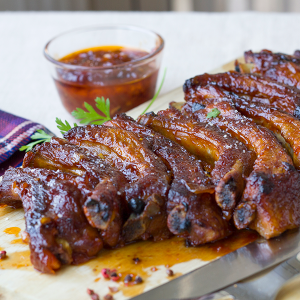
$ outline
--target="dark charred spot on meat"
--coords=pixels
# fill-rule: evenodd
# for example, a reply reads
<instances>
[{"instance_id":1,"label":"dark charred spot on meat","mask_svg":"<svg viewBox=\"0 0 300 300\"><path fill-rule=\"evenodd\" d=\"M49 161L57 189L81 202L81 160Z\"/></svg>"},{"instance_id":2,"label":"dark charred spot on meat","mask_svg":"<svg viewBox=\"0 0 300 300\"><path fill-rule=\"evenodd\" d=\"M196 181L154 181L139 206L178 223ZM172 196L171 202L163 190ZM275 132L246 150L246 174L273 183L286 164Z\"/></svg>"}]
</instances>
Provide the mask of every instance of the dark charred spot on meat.
<instances>
[{"instance_id":1,"label":"dark charred spot on meat","mask_svg":"<svg viewBox=\"0 0 300 300\"><path fill-rule=\"evenodd\" d=\"M103 202L99 202L90 198L85 202L85 207L90 211L88 212L93 213L97 214L101 213L101 217L104 222L108 221L110 214L110 207L107 203Z\"/></svg>"},{"instance_id":2,"label":"dark charred spot on meat","mask_svg":"<svg viewBox=\"0 0 300 300\"><path fill-rule=\"evenodd\" d=\"M145 207L145 202L142 200L138 198L133 198L129 200L129 207L133 213L134 213L138 215L142 213Z\"/></svg>"},{"instance_id":3,"label":"dark charred spot on meat","mask_svg":"<svg viewBox=\"0 0 300 300\"><path fill-rule=\"evenodd\" d=\"M236 180L232 177L226 182L226 186L225 184L224 187L221 192L220 195L222 198L222 202L224 206L224 207L228 207L232 206L233 202L233 199L232 194L234 194L237 190L237 184Z\"/></svg>"},{"instance_id":4,"label":"dark charred spot on meat","mask_svg":"<svg viewBox=\"0 0 300 300\"><path fill-rule=\"evenodd\" d=\"M191 224L190 220L187 219L187 215L184 207L180 206L181 207L177 207L169 214L168 221L169 227L172 228L172 232L177 232L177 234L179 234L185 232L189 230L191 226Z\"/></svg>"},{"instance_id":5,"label":"dark charred spot on meat","mask_svg":"<svg viewBox=\"0 0 300 300\"><path fill-rule=\"evenodd\" d=\"M237 60L235 62L235 71L240 73L241 72L239 64Z\"/></svg>"},{"instance_id":6,"label":"dark charred spot on meat","mask_svg":"<svg viewBox=\"0 0 300 300\"><path fill-rule=\"evenodd\" d=\"M297 106L294 111L294 115L296 118L300 119L300 106Z\"/></svg>"},{"instance_id":7,"label":"dark charred spot on meat","mask_svg":"<svg viewBox=\"0 0 300 300\"><path fill-rule=\"evenodd\" d=\"M295 169L294 165L289 164L291 163L286 162L282 162L283 165L286 171L291 171L292 172L296 171L296 167Z\"/></svg>"},{"instance_id":8,"label":"dark charred spot on meat","mask_svg":"<svg viewBox=\"0 0 300 300\"><path fill-rule=\"evenodd\" d=\"M193 113L197 111L205 108L206 106L203 104L198 103L194 102L193 104L192 102L192 106L191 108Z\"/></svg>"},{"instance_id":9,"label":"dark charred spot on meat","mask_svg":"<svg viewBox=\"0 0 300 300\"><path fill-rule=\"evenodd\" d=\"M144 115L151 116L155 116L156 114L152 111L150 112L148 112Z\"/></svg>"},{"instance_id":10,"label":"dark charred spot on meat","mask_svg":"<svg viewBox=\"0 0 300 300\"><path fill-rule=\"evenodd\" d=\"M187 203L183 201L182 203L184 207L185 211L186 212L187 212L189 207Z\"/></svg>"},{"instance_id":11,"label":"dark charred spot on meat","mask_svg":"<svg viewBox=\"0 0 300 300\"><path fill-rule=\"evenodd\" d=\"M270 176L266 175L268 174L260 173L256 173L254 179L255 177L255 181L258 183L259 187L259 191L264 194L267 195L271 193L274 187L274 184L272 180L270 180Z\"/></svg>"}]
</instances>

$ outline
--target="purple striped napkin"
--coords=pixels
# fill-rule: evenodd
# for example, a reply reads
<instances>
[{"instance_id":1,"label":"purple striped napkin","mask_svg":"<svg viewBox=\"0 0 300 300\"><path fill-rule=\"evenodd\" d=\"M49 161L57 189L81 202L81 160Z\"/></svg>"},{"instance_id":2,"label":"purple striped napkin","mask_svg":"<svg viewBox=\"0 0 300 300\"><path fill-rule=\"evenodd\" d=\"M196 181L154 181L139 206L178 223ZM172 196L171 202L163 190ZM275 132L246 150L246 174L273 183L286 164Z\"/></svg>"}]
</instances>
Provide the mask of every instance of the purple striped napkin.
<instances>
[{"instance_id":1,"label":"purple striped napkin","mask_svg":"<svg viewBox=\"0 0 300 300\"><path fill-rule=\"evenodd\" d=\"M45 127L39 124L25 119L5 112L0 109L0 177L9 166L16 167L21 165L25 152L17 151L20 147L27 144L31 141L30 136L38 129L42 129L49 132Z\"/></svg>"}]
</instances>

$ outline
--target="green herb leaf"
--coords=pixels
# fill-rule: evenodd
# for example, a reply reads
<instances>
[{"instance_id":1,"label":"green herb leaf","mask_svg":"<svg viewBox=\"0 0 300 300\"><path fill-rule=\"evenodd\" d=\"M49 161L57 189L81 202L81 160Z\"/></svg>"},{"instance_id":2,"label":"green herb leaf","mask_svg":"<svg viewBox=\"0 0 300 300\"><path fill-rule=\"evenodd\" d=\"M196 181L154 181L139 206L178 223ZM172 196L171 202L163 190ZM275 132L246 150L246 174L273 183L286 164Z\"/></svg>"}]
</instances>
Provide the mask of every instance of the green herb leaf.
<instances>
[{"instance_id":1,"label":"green herb leaf","mask_svg":"<svg viewBox=\"0 0 300 300\"><path fill-rule=\"evenodd\" d=\"M100 112L104 114L104 116L103 116L96 112L94 108L89 104L86 102L84 102L84 106L88 110L86 111L80 108L78 108L72 112L72 115L77 119L81 120L79 124L93 124L100 125L106 122L107 121L111 120L110 113L110 103L109 99L104 100L106 99L104 97L100 98L98 97L95 99L96 105Z\"/></svg>"},{"instance_id":2,"label":"green herb leaf","mask_svg":"<svg viewBox=\"0 0 300 300\"><path fill-rule=\"evenodd\" d=\"M163 77L159 87L157 91L147 107L146 108L142 113L143 114L145 114L149 109L152 105L158 96L160 92L164 82L166 74L167 68L165 68L164 71Z\"/></svg>"},{"instance_id":3,"label":"green herb leaf","mask_svg":"<svg viewBox=\"0 0 300 300\"><path fill-rule=\"evenodd\" d=\"M206 117L209 118L214 118L218 116L221 112L216 108L214 108L209 112L208 112Z\"/></svg>"},{"instance_id":4,"label":"green herb leaf","mask_svg":"<svg viewBox=\"0 0 300 300\"><path fill-rule=\"evenodd\" d=\"M61 119L57 118L56 117L55 123L56 121L57 127L60 131L62 134L62 135L71 129L72 127L65 119L65 124ZM75 127L79 126L75 123L73 125L73 127Z\"/></svg>"},{"instance_id":5,"label":"green herb leaf","mask_svg":"<svg viewBox=\"0 0 300 300\"><path fill-rule=\"evenodd\" d=\"M20 151L24 151L28 152L28 151L32 150L35 145L46 142L50 142L52 136L48 134L44 131L40 129L36 131L31 137L32 140L36 140L35 141L23 146L19 148Z\"/></svg>"}]
</instances>

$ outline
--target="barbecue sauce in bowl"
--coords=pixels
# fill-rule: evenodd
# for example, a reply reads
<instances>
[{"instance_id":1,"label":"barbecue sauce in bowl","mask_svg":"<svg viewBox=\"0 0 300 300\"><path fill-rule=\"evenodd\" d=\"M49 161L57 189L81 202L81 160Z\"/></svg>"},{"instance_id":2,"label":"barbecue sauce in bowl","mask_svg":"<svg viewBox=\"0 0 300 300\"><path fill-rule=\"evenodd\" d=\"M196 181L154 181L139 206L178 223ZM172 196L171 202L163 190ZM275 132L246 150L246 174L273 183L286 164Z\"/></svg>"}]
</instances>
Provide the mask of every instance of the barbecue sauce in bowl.
<instances>
[{"instance_id":1,"label":"barbecue sauce in bowl","mask_svg":"<svg viewBox=\"0 0 300 300\"><path fill-rule=\"evenodd\" d=\"M147 60L149 53L142 50L118 46L103 46L85 49L69 54L58 61L63 64L64 68L57 68L57 75L55 79L55 83L63 104L70 113L77 108L83 108L84 101L94 106L96 97L110 98L110 105L111 117L117 113L125 112L137 106L150 99L154 96L158 72L158 67L151 59Z\"/></svg>"}]
</instances>

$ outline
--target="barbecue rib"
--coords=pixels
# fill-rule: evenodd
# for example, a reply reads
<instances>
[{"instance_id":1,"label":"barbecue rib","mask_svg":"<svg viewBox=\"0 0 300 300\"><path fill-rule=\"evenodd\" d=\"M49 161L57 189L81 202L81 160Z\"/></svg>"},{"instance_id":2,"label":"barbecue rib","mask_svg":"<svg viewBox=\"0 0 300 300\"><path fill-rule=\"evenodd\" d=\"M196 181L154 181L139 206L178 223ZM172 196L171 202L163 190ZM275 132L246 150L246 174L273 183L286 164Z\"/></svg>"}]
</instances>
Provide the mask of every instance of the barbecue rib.
<instances>
[{"instance_id":1,"label":"barbecue rib","mask_svg":"<svg viewBox=\"0 0 300 300\"><path fill-rule=\"evenodd\" d=\"M157 116L153 113L140 116L138 122L145 125L162 134L168 138L176 141L190 152L199 157L211 165L213 169L211 175L213 181L215 185L216 199L217 203L221 207L226 218L230 219L232 213L244 190L244 178L250 174L255 157L253 153L246 148L243 144L232 138L227 134L219 129L215 126L205 126L185 117L173 108L159 112Z\"/></svg>"},{"instance_id":2,"label":"barbecue rib","mask_svg":"<svg viewBox=\"0 0 300 300\"><path fill-rule=\"evenodd\" d=\"M236 109L242 114L252 119L256 123L265 127L271 130L290 154L293 160L295 166L298 170L300 167L300 138L298 133L300 132L300 121L289 114L269 105L257 102L253 98L251 102L246 98L241 97L233 93L229 93L216 86L207 86L197 89L197 97L201 99L214 98L230 98L234 103ZM199 105L196 103L192 105Z\"/></svg>"},{"instance_id":3,"label":"barbecue rib","mask_svg":"<svg viewBox=\"0 0 300 300\"><path fill-rule=\"evenodd\" d=\"M236 68L239 72L244 73L254 73L281 83L298 88L300 88L300 59L293 56L280 53L273 53L267 50L263 50L259 53L254 53L250 51L245 52L244 57L245 57L246 65L241 63L236 62Z\"/></svg>"},{"instance_id":4,"label":"barbecue rib","mask_svg":"<svg viewBox=\"0 0 300 300\"><path fill-rule=\"evenodd\" d=\"M216 74L206 74L200 75L186 81L183 88L185 93L185 100L196 97L201 87L205 87L206 85L219 87L229 92L235 93L241 96L245 96L251 101L253 97L256 102L268 104L294 115L296 118L300 118L300 92L298 89L275 82L267 78L263 78L257 75L251 74L242 74L232 71L229 72Z\"/></svg>"},{"instance_id":5,"label":"barbecue rib","mask_svg":"<svg viewBox=\"0 0 300 300\"><path fill-rule=\"evenodd\" d=\"M121 171L130 183L126 185L125 189L126 199L131 210L131 214L129 218L123 226L123 236L127 242L139 239L147 239L152 237L156 240L168 238L170 233L167 227L167 217L165 209L165 201L168 193L170 177L164 164L149 148L150 147L147 141L131 132L122 129L95 125L88 125L86 126L73 128L63 136L72 143L87 149L93 154L104 158L107 162Z\"/></svg>"},{"instance_id":6,"label":"barbecue rib","mask_svg":"<svg viewBox=\"0 0 300 300\"><path fill-rule=\"evenodd\" d=\"M214 187L209 179L205 174L202 168L200 161L186 151L183 147L148 128L136 122L124 114L115 116L111 121L106 122L106 126L118 127L129 130L146 138L151 146L152 151L164 161L171 171L173 179L168 195L167 209L168 215L168 227L172 233L186 238L187 243L194 246L220 239L228 236L231 232L227 223L222 218L220 210L214 202L214 197L210 194L214 193Z\"/></svg>"},{"instance_id":7,"label":"barbecue rib","mask_svg":"<svg viewBox=\"0 0 300 300\"><path fill-rule=\"evenodd\" d=\"M117 245L125 218L128 212L124 192L124 188L127 182L123 174L108 164L103 159L91 155L87 151L60 138L52 138L50 143L47 142L34 148L34 150L26 154L23 163L23 167L45 168L47 169L60 170L69 174L77 175L74 183L82 192L85 197L83 205L84 212L91 226L95 227L101 230L101 235L106 245L112 247Z\"/></svg>"},{"instance_id":8,"label":"barbecue rib","mask_svg":"<svg viewBox=\"0 0 300 300\"><path fill-rule=\"evenodd\" d=\"M99 234L96 229L92 228L87 221L82 210L81 205L83 196L79 189L67 180L63 179L64 175L52 170L24 168L9 168L4 175L5 182L13 179L12 190L22 201L25 213L26 229L29 239L31 254L31 262L36 269L42 272L49 273L53 273L60 268L62 264L77 264L82 263L96 256L102 247L102 241Z\"/></svg>"},{"instance_id":9,"label":"barbecue rib","mask_svg":"<svg viewBox=\"0 0 300 300\"><path fill-rule=\"evenodd\" d=\"M193 116L198 122L208 122L228 131L232 135L247 145L249 149L255 151L257 158L252 172L248 178L246 186L241 202L237 207L234 214L234 220L236 227L240 229L248 226L256 230L267 239L278 235L288 229L299 227L300 223L300 203L299 199L300 185L300 176L294 167L291 159L271 132L267 129L257 125L247 118L243 116L236 110L232 101L230 98L224 99L202 98L198 92L202 88L194 86L197 92L193 91L195 98L190 98L191 92L187 92L186 98L190 100L184 105L182 110L185 115ZM218 117L207 119L207 113L214 108L216 108L221 112ZM195 110L195 107L199 107L199 103L202 105L202 109Z\"/></svg>"}]
</instances>

